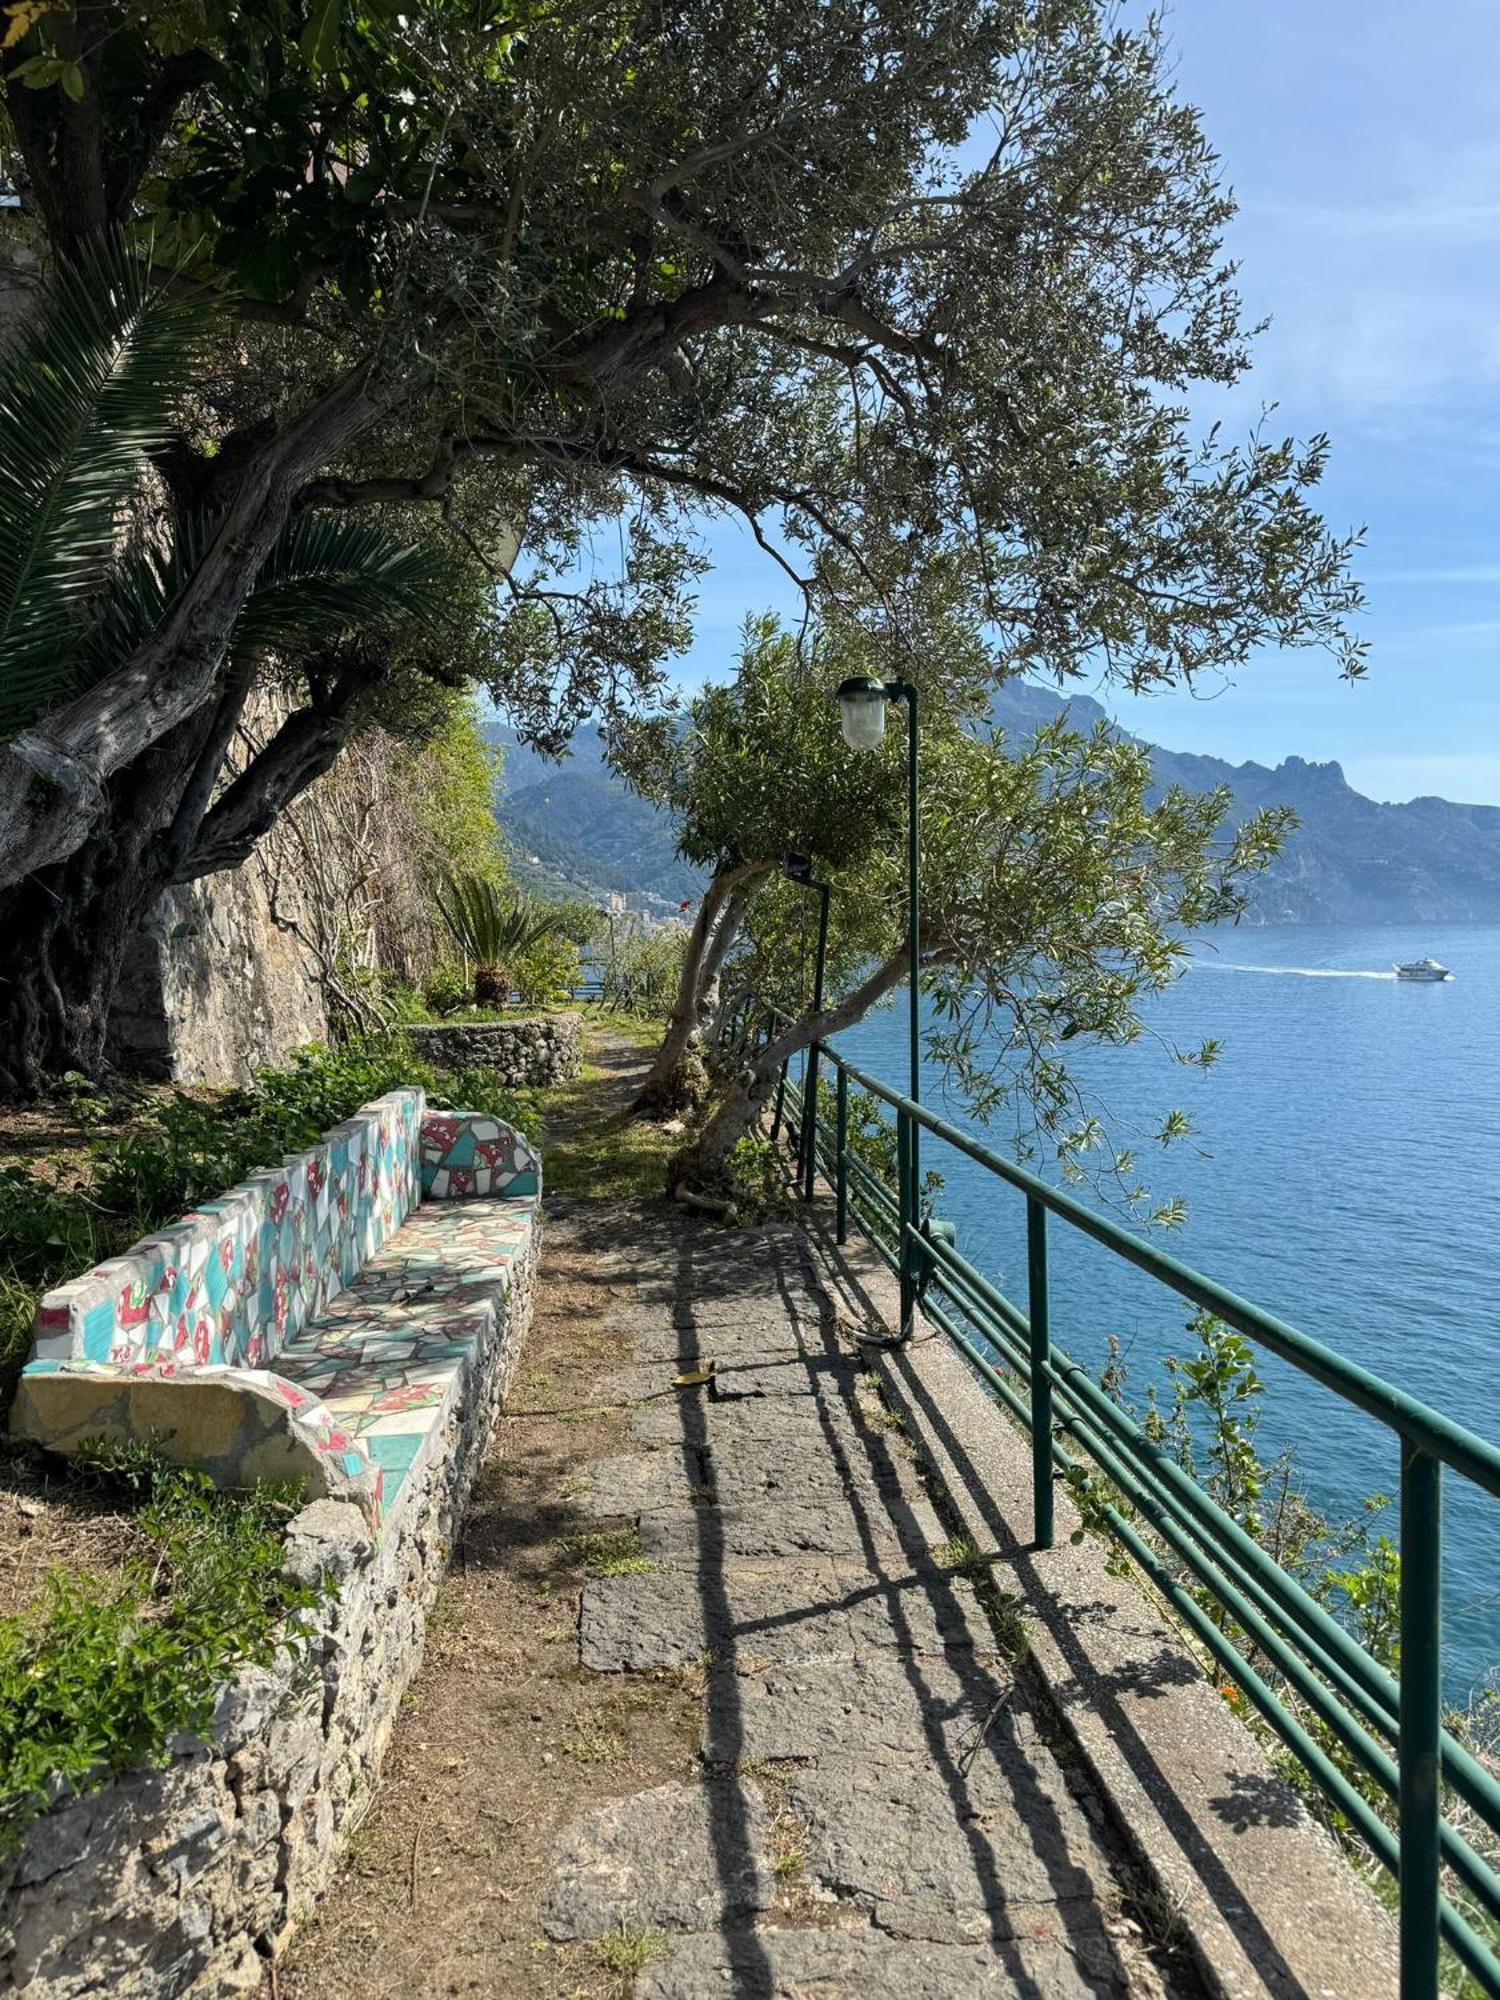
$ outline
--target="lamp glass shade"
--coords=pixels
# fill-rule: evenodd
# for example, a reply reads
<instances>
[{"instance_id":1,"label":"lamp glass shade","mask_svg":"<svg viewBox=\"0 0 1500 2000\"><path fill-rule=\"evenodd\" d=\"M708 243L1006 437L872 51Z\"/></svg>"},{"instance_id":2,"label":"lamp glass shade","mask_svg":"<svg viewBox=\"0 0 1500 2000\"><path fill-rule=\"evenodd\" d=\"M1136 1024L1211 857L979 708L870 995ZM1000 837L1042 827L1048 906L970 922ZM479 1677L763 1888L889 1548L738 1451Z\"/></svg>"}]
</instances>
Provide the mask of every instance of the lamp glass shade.
<instances>
[{"instance_id":1,"label":"lamp glass shade","mask_svg":"<svg viewBox=\"0 0 1500 2000\"><path fill-rule=\"evenodd\" d=\"M847 746L856 750L877 750L882 743L885 726L886 697L884 689L878 682L853 681L844 683L838 690L842 733Z\"/></svg>"}]
</instances>

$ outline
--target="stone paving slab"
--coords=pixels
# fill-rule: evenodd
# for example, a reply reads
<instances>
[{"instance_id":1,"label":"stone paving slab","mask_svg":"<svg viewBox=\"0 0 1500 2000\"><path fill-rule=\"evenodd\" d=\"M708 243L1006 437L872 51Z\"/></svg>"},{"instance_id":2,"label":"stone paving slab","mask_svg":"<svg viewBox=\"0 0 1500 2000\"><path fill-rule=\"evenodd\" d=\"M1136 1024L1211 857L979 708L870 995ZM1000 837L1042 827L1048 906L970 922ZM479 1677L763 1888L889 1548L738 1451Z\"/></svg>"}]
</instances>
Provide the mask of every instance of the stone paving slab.
<instances>
[{"instance_id":1,"label":"stone paving slab","mask_svg":"<svg viewBox=\"0 0 1500 2000\"><path fill-rule=\"evenodd\" d=\"M861 1371L855 1357L819 1350L811 1353L768 1350L746 1350L719 1360L710 1393L712 1399L721 1402L747 1398L808 1397L827 1394L848 1395Z\"/></svg>"},{"instance_id":2,"label":"stone paving slab","mask_svg":"<svg viewBox=\"0 0 1500 2000\"><path fill-rule=\"evenodd\" d=\"M767 1414L742 1400L720 1401L710 1398L702 1388L662 1391L640 1401L631 1411L631 1442L647 1449L701 1442L706 1437L719 1444L749 1443L766 1435ZM777 1398L776 1425L814 1425L837 1436L845 1450L863 1453L867 1448L859 1416L850 1402L842 1398L790 1397Z\"/></svg>"},{"instance_id":3,"label":"stone paving slab","mask_svg":"<svg viewBox=\"0 0 1500 2000\"><path fill-rule=\"evenodd\" d=\"M998 1651L990 1621L980 1605L973 1586L929 1564L914 1565L904 1557L887 1565L877 1549L858 1564L837 1556L829 1558L856 1654L891 1650L925 1652L960 1646L983 1655Z\"/></svg>"},{"instance_id":4,"label":"stone paving slab","mask_svg":"<svg viewBox=\"0 0 1500 2000\"><path fill-rule=\"evenodd\" d=\"M594 1580L584 1588L580 1620L580 1656L583 1666L606 1672L698 1665L708 1657L766 1662L855 1653L854 1633L830 1562L811 1559L799 1563L725 1564L722 1575L710 1578L667 1571Z\"/></svg>"},{"instance_id":5,"label":"stone paving slab","mask_svg":"<svg viewBox=\"0 0 1500 2000\"><path fill-rule=\"evenodd\" d=\"M641 1514L639 1531L642 1555L673 1568L717 1560L795 1558L807 1554L839 1555L853 1560L876 1548L896 1559L903 1544L891 1517L864 1527L845 1509L830 1508L823 1499L782 1500L776 1507L663 1509ZM937 1530L936 1517L929 1510L918 1530Z\"/></svg>"},{"instance_id":6,"label":"stone paving slab","mask_svg":"<svg viewBox=\"0 0 1500 2000\"><path fill-rule=\"evenodd\" d=\"M756 1789L730 1779L693 1785L669 1784L602 1805L569 1827L554 1855L553 1877L541 1918L546 1935L561 1942L596 1937L614 1930L698 1930L713 1925L742 1923L772 1903L776 1884L769 1862L770 1817Z\"/></svg>"},{"instance_id":7,"label":"stone paving slab","mask_svg":"<svg viewBox=\"0 0 1500 2000\"><path fill-rule=\"evenodd\" d=\"M666 1309L675 1313L689 1307L691 1313L718 1304L736 1307L778 1306L783 1309L791 1298L804 1313L811 1304L821 1312L821 1294L810 1300L799 1274L782 1270L765 1260L748 1263L733 1257L679 1268L666 1275L653 1265L641 1268L632 1303L657 1315Z\"/></svg>"},{"instance_id":8,"label":"stone paving slab","mask_svg":"<svg viewBox=\"0 0 1500 2000\"><path fill-rule=\"evenodd\" d=\"M1016 1720L1017 1693L1008 1669L962 1651L904 1656L889 1652L789 1663L740 1674L706 1712L702 1744L704 1757L715 1764L739 1759L804 1762L838 1752L882 1758L942 1756L955 1764L1020 1748Z\"/></svg>"},{"instance_id":9,"label":"stone paving slab","mask_svg":"<svg viewBox=\"0 0 1500 2000\"><path fill-rule=\"evenodd\" d=\"M819 1349L811 1352L792 1345L779 1349L766 1346L763 1332L757 1331L753 1343L731 1350L723 1342L703 1343L700 1352L665 1351L653 1358L642 1359L600 1377L600 1401L629 1404L669 1394L698 1393L706 1403L730 1403L752 1398L811 1399L821 1396L847 1400L861 1372L856 1358ZM711 1359L715 1364L715 1381L687 1391L674 1383L676 1374L697 1371Z\"/></svg>"},{"instance_id":10,"label":"stone paving slab","mask_svg":"<svg viewBox=\"0 0 1500 2000\"><path fill-rule=\"evenodd\" d=\"M1126 1993L1106 1937L1022 1938L1000 1946L950 1946L891 1939L874 1930L764 1928L751 1932L689 1936L677 1941L635 1978L634 2000L854 2000L1041 2000L1112 2000Z\"/></svg>"},{"instance_id":11,"label":"stone paving slab","mask_svg":"<svg viewBox=\"0 0 1500 2000\"><path fill-rule=\"evenodd\" d=\"M1040 1783L1025 1759L1004 1768L993 1759L977 1759L967 1772L926 1761L866 1760L836 1753L792 1769L785 1777L787 1807L807 1827L809 1877L829 1894L859 1902L887 1932L937 1942L974 1942L1034 1931L1038 1910L1080 1900L1090 1909L1109 1868L1088 1823L1057 1779Z\"/></svg>"},{"instance_id":12,"label":"stone paving slab","mask_svg":"<svg viewBox=\"0 0 1500 2000\"><path fill-rule=\"evenodd\" d=\"M712 1481L717 1502L724 1507L775 1504L783 1498L823 1496L828 1505L838 1505L840 1496L868 1513L879 1512L893 1483L884 1469L872 1463L866 1454L840 1454L826 1437L782 1427L711 1452Z\"/></svg>"},{"instance_id":13,"label":"stone paving slab","mask_svg":"<svg viewBox=\"0 0 1500 2000\"><path fill-rule=\"evenodd\" d=\"M814 1353L834 1351L835 1322L830 1313L816 1307L788 1309L782 1301L749 1302L714 1301L676 1314L657 1306L648 1310L626 1307L613 1309L602 1322L607 1332L628 1335L642 1360L757 1348L766 1352L790 1350Z\"/></svg>"},{"instance_id":14,"label":"stone paving slab","mask_svg":"<svg viewBox=\"0 0 1500 2000\"><path fill-rule=\"evenodd\" d=\"M595 1517L633 1515L670 1506L691 1507L710 1492L709 1477L691 1451L681 1454L657 1451L601 1460L589 1468L589 1490L580 1497L581 1510Z\"/></svg>"}]
</instances>

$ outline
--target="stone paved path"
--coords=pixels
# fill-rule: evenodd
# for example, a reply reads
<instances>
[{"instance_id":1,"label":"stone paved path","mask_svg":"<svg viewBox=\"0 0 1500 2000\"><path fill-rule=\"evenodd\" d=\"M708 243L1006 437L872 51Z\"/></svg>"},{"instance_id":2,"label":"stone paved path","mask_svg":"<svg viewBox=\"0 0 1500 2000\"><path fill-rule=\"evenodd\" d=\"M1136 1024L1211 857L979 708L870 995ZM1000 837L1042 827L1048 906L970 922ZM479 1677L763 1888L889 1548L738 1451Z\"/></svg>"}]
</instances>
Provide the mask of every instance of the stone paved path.
<instances>
[{"instance_id":1,"label":"stone paved path","mask_svg":"<svg viewBox=\"0 0 1500 2000\"><path fill-rule=\"evenodd\" d=\"M582 1812L557 1837L541 1918L557 1942L617 1938L622 1966L636 1953L635 2000L898 2000L965 2000L965 1996L1159 1996L1168 1989L1121 1910L1125 1887L1097 1806L1051 1755L973 1583L957 1572L902 1435L875 1397L836 1309L789 1225L736 1234L657 1212L628 1240L595 1240L633 1358L600 1392L629 1411L631 1449L596 1463L582 1505L602 1520L639 1522L639 1555L583 1587L578 1661L598 1675L698 1669L703 1683L702 1780L663 1784ZM673 1383L714 1365L707 1385ZM588 1235L586 1204L566 1224Z\"/></svg>"}]
</instances>

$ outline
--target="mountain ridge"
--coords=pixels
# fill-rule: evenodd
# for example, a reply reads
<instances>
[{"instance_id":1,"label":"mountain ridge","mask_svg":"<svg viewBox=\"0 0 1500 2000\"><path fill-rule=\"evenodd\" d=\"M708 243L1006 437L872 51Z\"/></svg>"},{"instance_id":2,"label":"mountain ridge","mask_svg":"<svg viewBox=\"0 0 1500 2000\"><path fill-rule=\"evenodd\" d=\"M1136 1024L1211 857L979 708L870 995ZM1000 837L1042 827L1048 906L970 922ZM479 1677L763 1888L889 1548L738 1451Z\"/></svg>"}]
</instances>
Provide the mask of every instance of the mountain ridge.
<instances>
[{"instance_id":1,"label":"mountain ridge","mask_svg":"<svg viewBox=\"0 0 1500 2000\"><path fill-rule=\"evenodd\" d=\"M1374 802L1350 786L1340 764L1290 755L1273 767L1148 744L1157 791L1176 783L1198 791L1229 785L1235 823L1263 806L1288 805L1300 821L1277 860L1253 885L1245 921L1253 923L1500 921L1500 806L1463 804L1428 795L1400 803ZM572 757L556 765L517 744L513 733L494 723L488 733L506 748L497 806L523 879L550 893L622 893L632 902L661 914L700 894L706 874L677 857L671 820L630 793L604 766L598 732L588 727L574 735ZM1061 713L1079 730L1101 723L1136 742L1094 698L1018 681L996 690L990 719L1012 737L1026 738Z\"/></svg>"},{"instance_id":2,"label":"mountain ridge","mask_svg":"<svg viewBox=\"0 0 1500 2000\"><path fill-rule=\"evenodd\" d=\"M1263 806L1288 806L1299 820L1276 860L1253 885L1245 921L1255 923L1500 921L1500 807L1452 802L1430 795L1400 803L1375 802L1352 788L1337 760L1317 762L1292 753L1274 767L1250 761L1238 765L1206 753L1171 750L1147 742L1158 792L1175 783L1197 791L1230 786L1235 824ZM991 710L992 720L1010 733L1023 734L1064 711L1074 728L1089 728L1102 721L1130 740L1144 742L1119 726L1091 696L1071 696L1022 682L999 689Z\"/></svg>"}]
</instances>

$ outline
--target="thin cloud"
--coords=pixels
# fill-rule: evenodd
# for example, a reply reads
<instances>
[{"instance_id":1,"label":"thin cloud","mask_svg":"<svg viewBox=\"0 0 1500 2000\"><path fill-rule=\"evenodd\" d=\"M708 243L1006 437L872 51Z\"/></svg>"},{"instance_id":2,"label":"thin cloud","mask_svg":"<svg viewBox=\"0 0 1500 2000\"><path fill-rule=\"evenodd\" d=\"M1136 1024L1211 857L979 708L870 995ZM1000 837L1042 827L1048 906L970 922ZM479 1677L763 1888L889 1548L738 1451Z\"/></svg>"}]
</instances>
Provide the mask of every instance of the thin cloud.
<instances>
[{"instance_id":1,"label":"thin cloud","mask_svg":"<svg viewBox=\"0 0 1500 2000\"><path fill-rule=\"evenodd\" d=\"M1240 212L1245 216L1348 237L1355 234L1371 236L1413 235L1426 244L1441 236L1475 240L1500 239L1500 203L1428 199L1342 206L1290 200L1251 198L1240 202Z\"/></svg>"},{"instance_id":2,"label":"thin cloud","mask_svg":"<svg viewBox=\"0 0 1500 2000\"><path fill-rule=\"evenodd\" d=\"M1386 586L1417 587L1439 586L1446 587L1489 586L1500 585L1500 563L1480 563L1465 566L1401 569L1373 573L1366 576L1365 581L1372 587Z\"/></svg>"}]
</instances>

